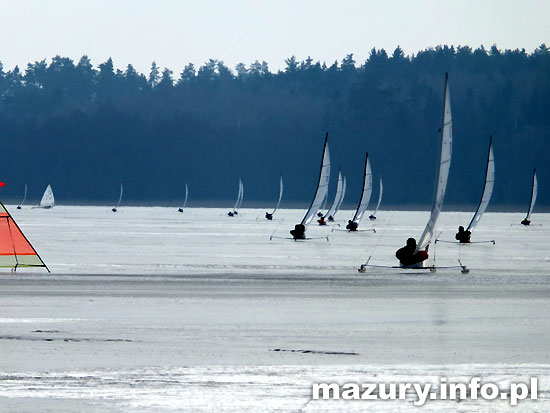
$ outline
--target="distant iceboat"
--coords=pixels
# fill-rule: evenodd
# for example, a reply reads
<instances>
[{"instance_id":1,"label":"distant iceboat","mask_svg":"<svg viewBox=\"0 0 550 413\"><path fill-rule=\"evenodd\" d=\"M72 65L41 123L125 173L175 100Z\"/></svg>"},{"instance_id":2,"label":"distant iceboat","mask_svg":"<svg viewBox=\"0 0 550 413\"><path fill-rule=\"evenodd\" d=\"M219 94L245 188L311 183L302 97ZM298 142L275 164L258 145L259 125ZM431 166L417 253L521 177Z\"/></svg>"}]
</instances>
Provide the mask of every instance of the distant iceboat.
<instances>
[{"instance_id":1,"label":"distant iceboat","mask_svg":"<svg viewBox=\"0 0 550 413\"><path fill-rule=\"evenodd\" d=\"M283 192L283 184L282 173L280 176L280 191L278 200L277 204L275 208L272 213L266 212L265 214L265 218L269 220L272 220L274 215L276 211L279 207L282 198Z\"/></svg>"},{"instance_id":2,"label":"distant iceboat","mask_svg":"<svg viewBox=\"0 0 550 413\"><path fill-rule=\"evenodd\" d=\"M379 209L381 203L383 191L383 186L382 179L380 176L379 183L379 194L378 201L376 207L374 211L369 217L370 220L377 220L376 215Z\"/></svg>"},{"instance_id":3,"label":"distant iceboat","mask_svg":"<svg viewBox=\"0 0 550 413\"><path fill-rule=\"evenodd\" d=\"M346 188L346 180L344 176L343 178L340 170L338 174L338 179L336 192L334 200L332 205L325 215L324 215L317 221L321 225L326 225L325 217L329 222L333 222L336 214L339 210L345 196Z\"/></svg>"},{"instance_id":4,"label":"distant iceboat","mask_svg":"<svg viewBox=\"0 0 550 413\"><path fill-rule=\"evenodd\" d=\"M536 201L538 188L538 185L536 173L536 167L533 172L532 189L531 194L531 198L526 216L521 222L522 225L527 226L531 224L531 223L530 219L529 219L534 207Z\"/></svg>"},{"instance_id":5,"label":"distant iceboat","mask_svg":"<svg viewBox=\"0 0 550 413\"><path fill-rule=\"evenodd\" d=\"M24 204L26 199L27 193L27 184L25 184L24 196L21 202L16 208L20 210Z\"/></svg>"},{"instance_id":6,"label":"distant iceboat","mask_svg":"<svg viewBox=\"0 0 550 413\"><path fill-rule=\"evenodd\" d=\"M361 220L368 206L372 192L372 172L368 155L367 152L365 158L365 163L363 185L362 191L359 203L353 218L349 220L347 226L346 224L346 229L351 232L358 231L358 227ZM374 229L372 231L376 232Z\"/></svg>"},{"instance_id":7,"label":"distant iceboat","mask_svg":"<svg viewBox=\"0 0 550 413\"><path fill-rule=\"evenodd\" d=\"M178 209L178 212L183 213L184 210L186 206L188 198L188 187L186 182L185 187L185 199L183 205L183 206Z\"/></svg>"},{"instance_id":8,"label":"distant iceboat","mask_svg":"<svg viewBox=\"0 0 550 413\"><path fill-rule=\"evenodd\" d=\"M112 207L112 212L117 212L120 205L123 194L123 185L121 182L120 187L120 192L119 199L116 206L113 209Z\"/></svg>"},{"instance_id":9,"label":"distant iceboat","mask_svg":"<svg viewBox=\"0 0 550 413\"><path fill-rule=\"evenodd\" d=\"M54 207L55 205L55 201L51 185L48 185L45 191L38 207L38 208L49 209Z\"/></svg>"},{"instance_id":10,"label":"distant iceboat","mask_svg":"<svg viewBox=\"0 0 550 413\"><path fill-rule=\"evenodd\" d=\"M238 208L239 210L242 203L244 194L244 187L241 179L239 177L239 188L237 200L233 209L233 211L229 211L227 215L231 217L238 215Z\"/></svg>"}]
</instances>

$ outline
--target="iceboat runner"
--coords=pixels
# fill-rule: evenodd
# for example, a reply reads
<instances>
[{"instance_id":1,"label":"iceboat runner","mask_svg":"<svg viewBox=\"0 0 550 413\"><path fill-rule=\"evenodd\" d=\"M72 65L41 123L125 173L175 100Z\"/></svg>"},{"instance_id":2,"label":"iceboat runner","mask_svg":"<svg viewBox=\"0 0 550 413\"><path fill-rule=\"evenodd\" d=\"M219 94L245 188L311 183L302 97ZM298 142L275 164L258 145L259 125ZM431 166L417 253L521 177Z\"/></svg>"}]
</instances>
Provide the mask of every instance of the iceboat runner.
<instances>
[{"instance_id":1,"label":"iceboat runner","mask_svg":"<svg viewBox=\"0 0 550 413\"><path fill-rule=\"evenodd\" d=\"M178 208L178 212L183 213L184 210L186 206L188 198L188 186L186 182L185 184L185 197L184 202L182 207Z\"/></svg>"},{"instance_id":2,"label":"iceboat runner","mask_svg":"<svg viewBox=\"0 0 550 413\"><path fill-rule=\"evenodd\" d=\"M327 225L327 219L329 223L334 221L334 217L338 211L343 201L345 195L346 187L346 181L344 176L343 178L340 169L338 175L338 179L336 192L335 197L333 203L329 209L326 214L322 215L318 221L319 225Z\"/></svg>"},{"instance_id":3,"label":"iceboat runner","mask_svg":"<svg viewBox=\"0 0 550 413\"><path fill-rule=\"evenodd\" d=\"M237 200L233 209L233 211L229 211L227 215L231 217L238 215L238 210L242 204L244 188L243 185L242 181L239 177L239 187Z\"/></svg>"},{"instance_id":4,"label":"iceboat runner","mask_svg":"<svg viewBox=\"0 0 550 413\"><path fill-rule=\"evenodd\" d=\"M371 215L369 217L370 220L377 220L376 215L379 209L381 203L383 191L383 186L382 179L380 176L379 181L379 196L377 204L375 209Z\"/></svg>"},{"instance_id":5,"label":"iceboat runner","mask_svg":"<svg viewBox=\"0 0 550 413\"><path fill-rule=\"evenodd\" d=\"M418 243L414 238L409 238L405 247L403 247L396 251L396 256L399 261L399 265L395 266L381 266L369 264L371 256L364 265L363 263L358 270L360 272L365 272L367 267L390 268L427 269L435 271L439 268L461 268L463 273L469 272L466 266L462 265L460 261L458 266L447 266L445 267L432 265L424 267L424 262L429 258L428 249L430 241L434 234L436 223L441 210L446 189L452 153L452 121L448 81L448 73L445 76L443 112L441 131L439 156L437 167L436 183L430 217Z\"/></svg>"},{"instance_id":6,"label":"iceboat runner","mask_svg":"<svg viewBox=\"0 0 550 413\"><path fill-rule=\"evenodd\" d=\"M358 206L354 215L352 219L348 220L348 224L346 226L346 230L350 232L355 232L359 231L358 227L360 222L366 211L369 203L372 192L372 172L368 155L366 152L365 159L365 163L363 185L361 195ZM367 229L367 231L371 231L376 232L376 229Z\"/></svg>"},{"instance_id":7,"label":"iceboat runner","mask_svg":"<svg viewBox=\"0 0 550 413\"><path fill-rule=\"evenodd\" d=\"M538 184L536 174L536 167L533 172L533 178L532 185L531 198L526 216L521 222L522 225L527 226L531 224L530 217L536 201L538 188Z\"/></svg>"},{"instance_id":8,"label":"iceboat runner","mask_svg":"<svg viewBox=\"0 0 550 413\"><path fill-rule=\"evenodd\" d=\"M278 200L277 204L275 208L272 213L266 212L265 214L265 218L268 220L272 220L274 215L276 211L279 207L282 198L283 192L283 184L282 173L280 176L280 191Z\"/></svg>"},{"instance_id":9,"label":"iceboat runner","mask_svg":"<svg viewBox=\"0 0 550 413\"><path fill-rule=\"evenodd\" d=\"M495 166L492 143L492 135L489 142L489 147L484 184L481 198L475 213L466 229L462 226L459 226L457 234L455 236L456 242L461 244L482 243L490 243L495 244L495 240L481 241L471 241L471 235L474 229L481 219L490 201L494 186L495 172ZM448 241L436 239L434 243L441 242L449 242L454 243L454 241Z\"/></svg>"},{"instance_id":10,"label":"iceboat runner","mask_svg":"<svg viewBox=\"0 0 550 413\"><path fill-rule=\"evenodd\" d=\"M50 273L50 270L25 236L4 205L0 201L0 267L7 268L11 268L14 272L20 267L44 267Z\"/></svg>"},{"instance_id":11,"label":"iceboat runner","mask_svg":"<svg viewBox=\"0 0 550 413\"><path fill-rule=\"evenodd\" d=\"M121 182L120 188L120 192L119 199L116 206L112 208L112 212L117 212L120 205L123 193L123 185Z\"/></svg>"},{"instance_id":12,"label":"iceboat runner","mask_svg":"<svg viewBox=\"0 0 550 413\"><path fill-rule=\"evenodd\" d=\"M300 240L315 239L306 237L306 226L311 222L313 218L319 210L327 194L330 175L330 158L328 144L328 132L326 132L318 182L315 194L308 210L300 223L295 225L294 229L289 231L294 241ZM326 239L328 242L328 237L319 237L322 239ZM270 240L277 237L271 235Z\"/></svg>"}]
</instances>

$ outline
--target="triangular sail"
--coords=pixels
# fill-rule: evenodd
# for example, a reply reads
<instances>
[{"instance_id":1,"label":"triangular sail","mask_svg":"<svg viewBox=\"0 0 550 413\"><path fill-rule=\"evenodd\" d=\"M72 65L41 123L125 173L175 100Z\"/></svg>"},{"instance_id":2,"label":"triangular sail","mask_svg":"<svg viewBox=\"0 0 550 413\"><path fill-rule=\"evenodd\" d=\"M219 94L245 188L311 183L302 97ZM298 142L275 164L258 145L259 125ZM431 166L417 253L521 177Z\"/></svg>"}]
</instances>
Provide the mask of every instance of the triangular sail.
<instances>
[{"instance_id":1,"label":"triangular sail","mask_svg":"<svg viewBox=\"0 0 550 413\"><path fill-rule=\"evenodd\" d=\"M238 202L237 209L240 209L241 207L244 195L244 186L241 180L242 179L239 179L239 183L240 187L239 192L240 190Z\"/></svg>"},{"instance_id":2,"label":"triangular sail","mask_svg":"<svg viewBox=\"0 0 550 413\"><path fill-rule=\"evenodd\" d=\"M373 216L374 217L379 209L381 203L383 191L383 186L382 179L380 176L379 181L379 195L377 204L375 209L371 216Z\"/></svg>"},{"instance_id":3,"label":"triangular sail","mask_svg":"<svg viewBox=\"0 0 550 413\"><path fill-rule=\"evenodd\" d=\"M437 170L436 186L435 188L431 213L425 229L417 245L416 251L426 248L430 241L434 233L436 222L441 211L443 200L445 195L452 153L452 121L450 101L448 81L448 74L445 75L444 100L439 156Z\"/></svg>"},{"instance_id":4,"label":"triangular sail","mask_svg":"<svg viewBox=\"0 0 550 413\"><path fill-rule=\"evenodd\" d=\"M343 186L341 196L337 206L336 209L332 215L334 217L340 208L343 202L345 196L346 190L346 178L344 175L343 182Z\"/></svg>"},{"instance_id":5,"label":"triangular sail","mask_svg":"<svg viewBox=\"0 0 550 413\"><path fill-rule=\"evenodd\" d=\"M368 153L366 153L365 162L364 174L363 187L361 197L356 211L352 221L358 224L361 220L368 206L370 199L372 191L372 174Z\"/></svg>"},{"instance_id":6,"label":"triangular sail","mask_svg":"<svg viewBox=\"0 0 550 413\"><path fill-rule=\"evenodd\" d=\"M538 184L536 174L536 167L533 172L533 181L532 186L531 199L527 213L526 218L527 219L529 219L530 215L532 212L536 201L538 188Z\"/></svg>"},{"instance_id":7,"label":"triangular sail","mask_svg":"<svg viewBox=\"0 0 550 413\"><path fill-rule=\"evenodd\" d=\"M467 230L472 231L480 220L488 205L490 201L493 190L494 185L495 173L495 167L493 151L492 144L492 137L491 135L489 146L488 158L487 161L485 178L482 196L476 211L467 229Z\"/></svg>"},{"instance_id":8,"label":"triangular sail","mask_svg":"<svg viewBox=\"0 0 550 413\"><path fill-rule=\"evenodd\" d=\"M309 224L313 217L318 211L326 196L328 188L330 173L330 158L328 144L328 131L326 134L319 177L317 188L310 207L301 222L302 226Z\"/></svg>"},{"instance_id":9,"label":"triangular sail","mask_svg":"<svg viewBox=\"0 0 550 413\"><path fill-rule=\"evenodd\" d=\"M45 208L50 208L54 206L55 206L55 202L53 192L51 186L52 185L48 185L46 189L40 202L40 207Z\"/></svg>"},{"instance_id":10,"label":"triangular sail","mask_svg":"<svg viewBox=\"0 0 550 413\"><path fill-rule=\"evenodd\" d=\"M280 176L280 191L278 200L277 204L275 208L271 214L272 215L274 214L279 207L280 203L282 199L283 191L283 184L282 173Z\"/></svg>"},{"instance_id":11,"label":"triangular sail","mask_svg":"<svg viewBox=\"0 0 550 413\"><path fill-rule=\"evenodd\" d=\"M48 268L36 251L27 239L2 203L0 201L0 267L17 269L19 267L44 267L50 272Z\"/></svg>"},{"instance_id":12,"label":"triangular sail","mask_svg":"<svg viewBox=\"0 0 550 413\"><path fill-rule=\"evenodd\" d=\"M243 189L242 182L240 178L239 179L239 183L238 196L235 205L233 209L235 211L238 209L239 205L239 204L241 200Z\"/></svg>"},{"instance_id":13,"label":"triangular sail","mask_svg":"<svg viewBox=\"0 0 550 413\"><path fill-rule=\"evenodd\" d=\"M338 179L336 192L334 200L332 205L325 215L323 216L328 217L333 217L336 212L338 207L341 202L342 195L344 187L343 184L343 180L342 175L340 170L338 173Z\"/></svg>"}]
</instances>

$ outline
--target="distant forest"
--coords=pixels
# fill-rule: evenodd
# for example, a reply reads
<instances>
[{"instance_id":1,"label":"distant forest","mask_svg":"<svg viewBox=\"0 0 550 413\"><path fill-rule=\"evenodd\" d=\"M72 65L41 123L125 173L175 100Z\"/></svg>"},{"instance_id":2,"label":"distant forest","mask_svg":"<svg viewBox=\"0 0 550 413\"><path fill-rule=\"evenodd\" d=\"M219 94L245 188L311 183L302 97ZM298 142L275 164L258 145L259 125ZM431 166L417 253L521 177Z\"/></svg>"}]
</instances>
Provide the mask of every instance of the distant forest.
<instances>
[{"instance_id":1,"label":"distant forest","mask_svg":"<svg viewBox=\"0 0 550 413\"><path fill-rule=\"evenodd\" d=\"M438 46L407 57L399 47L389 54L385 50L372 48L368 60L356 63L352 53L333 63L287 58L285 69L273 74L266 63L238 64L233 70L214 58L198 68L190 63L178 74L153 62L149 75L140 74L129 64L124 71L115 69L112 59L95 66L86 55L76 62L61 55L6 72L0 62L0 140L2 147L0 180L9 184L0 190L2 201L19 202L27 183L30 200L37 203L47 184L51 184L58 203L112 204L118 199L120 181L126 186L123 203L173 205L183 201L186 181L189 185L190 205L214 205L231 207L237 195L239 177L244 181L244 206L273 206L278 198L279 173L283 175L285 187L282 206L306 208L314 193L325 132L329 133L332 173L329 203L333 198L339 166L347 179L346 205L351 207L359 201L365 152L369 152L376 184L380 175L385 183L382 209L428 207L432 201L441 118L444 74L449 73L454 133L453 158L444 209L474 209L481 194L489 137L493 135L496 166L496 182L490 210L527 209L531 188L532 168L537 167L539 182L538 211L550 205L550 88L550 50L543 44L534 51ZM372 202L377 199L378 187L375 183Z\"/></svg>"}]
</instances>

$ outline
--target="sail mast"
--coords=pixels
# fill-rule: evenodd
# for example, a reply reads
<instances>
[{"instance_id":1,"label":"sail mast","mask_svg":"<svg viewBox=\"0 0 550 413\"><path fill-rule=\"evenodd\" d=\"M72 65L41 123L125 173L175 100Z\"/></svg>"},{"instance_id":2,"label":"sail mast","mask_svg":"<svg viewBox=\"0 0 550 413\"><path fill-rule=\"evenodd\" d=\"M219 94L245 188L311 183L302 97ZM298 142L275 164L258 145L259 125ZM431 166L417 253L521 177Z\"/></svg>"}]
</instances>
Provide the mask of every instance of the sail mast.
<instances>
[{"instance_id":1,"label":"sail mast","mask_svg":"<svg viewBox=\"0 0 550 413\"><path fill-rule=\"evenodd\" d=\"M491 198L494 185L495 171L494 158L492 144L492 135L490 138L488 155L486 167L485 179L481 198L475 213L471 221L468 226L467 230L472 231L479 222L489 203Z\"/></svg>"},{"instance_id":2,"label":"sail mast","mask_svg":"<svg viewBox=\"0 0 550 413\"><path fill-rule=\"evenodd\" d=\"M314 197L309 208L301 222L302 225L307 225L319 209L327 193L330 174L330 158L328 144L328 131L326 133L323 152L319 175L318 183Z\"/></svg>"},{"instance_id":3,"label":"sail mast","mask_svg":"<svg viewBox=\"0 0 550 413\"><path fill-rule=\"evenodd\" d=\"M419 241L416 248L416 252L427 247L434 233L436 223L441 210L446 188L451 160L452 148L452 121L450 101L448 81L448 73L445 74L444 97L444 101L442 118L441 135L437 168L436 184L434 194L432 208L429 220Z\"/></svg>"}]
</instances>

